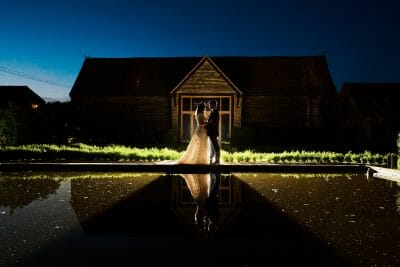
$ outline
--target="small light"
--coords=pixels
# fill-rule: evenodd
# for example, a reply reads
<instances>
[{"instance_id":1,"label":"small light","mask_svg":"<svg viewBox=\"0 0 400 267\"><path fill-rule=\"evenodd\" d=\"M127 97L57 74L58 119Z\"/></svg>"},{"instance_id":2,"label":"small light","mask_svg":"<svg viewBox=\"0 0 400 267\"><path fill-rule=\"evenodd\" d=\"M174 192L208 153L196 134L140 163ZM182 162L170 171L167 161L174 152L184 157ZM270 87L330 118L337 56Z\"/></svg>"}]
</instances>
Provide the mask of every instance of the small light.
<instances>
[{"instance_id":1,"label":"small light","mask_svg":"<svg viewBox=\"0 0 400 267\"><path fill-rule=\"evenodd\" d=\"M33 104L35 103L31 104L32 109L36 109L40 106L37 104Z\"/></svg>"}]
</instances>

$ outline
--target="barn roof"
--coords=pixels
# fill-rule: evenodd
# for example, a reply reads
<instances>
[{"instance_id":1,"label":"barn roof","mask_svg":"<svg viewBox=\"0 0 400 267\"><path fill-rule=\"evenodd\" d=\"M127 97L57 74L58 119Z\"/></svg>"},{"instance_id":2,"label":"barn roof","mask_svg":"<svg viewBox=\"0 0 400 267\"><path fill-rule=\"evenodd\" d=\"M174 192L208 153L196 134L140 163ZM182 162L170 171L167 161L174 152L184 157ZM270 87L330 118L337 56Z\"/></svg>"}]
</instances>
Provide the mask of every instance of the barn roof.
<instances>
[{"instance_id":1,"label":"barn roof","mask_svg":"<svg viewBox=\"0 0 400 267\"><path fill-rule=\"evenodd\" d=\"M203 57L171 57L169 58L86 58L70 93L70 97L83 96L138 96L142 95L153 96L167 96L193 69ZM304 57L209 57L244 95L336 95L336 91L329 72L325 57L321 56L308 56Z\"/></svg>"},{"instance_id":2,"label":"barn roof","mask_svg":"<svg viewBox=\"0 0 400 267\"><path fill-rule=\"evenodd\" d=\"M396 116L400 111L400 107L399 103L400 99L400 83L344 83L338 96L339 101L347 100L348 101L357 108L358 112L365 115L383 115L391 113Z\"/></svg>"},{"instance_id":3,"label":"barn roof","mask_svg":"<svg viewBox=\"0 0 400 267\"><path fill-rule=\"evenodd\" d=\"M244 94L251 95L336 95L336 91L324 56L309 56L307 57L225 57L213 58L214 61L227 76L242 90Z\"/></svg>"},{"instance_id":4,"label":"barn roof","mask_svg":"<svg viewBox=\"0 0 400 267\"><path fill-rule=\"evenodd\" d=\"M44 104L45 102L42 98L33 91L27 86L0 86L0 107L2 108L6 108L8 107L10 102L13 103L17 105L29 105L34 103L37 104Z\"/></svg>"}]
</instances>

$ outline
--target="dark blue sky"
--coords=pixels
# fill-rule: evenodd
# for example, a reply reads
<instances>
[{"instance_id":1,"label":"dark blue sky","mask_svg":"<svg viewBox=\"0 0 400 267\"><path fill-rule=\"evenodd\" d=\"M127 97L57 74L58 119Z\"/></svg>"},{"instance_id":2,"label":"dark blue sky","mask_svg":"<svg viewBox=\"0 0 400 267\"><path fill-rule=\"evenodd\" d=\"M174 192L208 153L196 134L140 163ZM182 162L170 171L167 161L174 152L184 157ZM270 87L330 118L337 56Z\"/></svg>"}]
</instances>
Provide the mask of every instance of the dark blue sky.
<instances>
[{"instance_id":1,"label":"dark blue sky","mask_svg":"<svg viewBox=\"0 0 400 267\"><path fill-rule=\"evenodd\" d=\"M326 55L331 73L338 91L343 82L400 82L400 33L400 0L330 1L291 1L287 0L267 1L229 1L225 0L201 1L163 1L157 0L135 1L124 0L102 1L75 0L67 1L37 1L2 0L0 11L0 84L27 84L42 97L51 98L62 98L67 96L83 62L83 56L100 57L212 56L239 55L270 56ZM66 86L60 87L24 78L4 72L4 68L21 72L35 77L50 80Z\"/></svg>"}]
</instances>

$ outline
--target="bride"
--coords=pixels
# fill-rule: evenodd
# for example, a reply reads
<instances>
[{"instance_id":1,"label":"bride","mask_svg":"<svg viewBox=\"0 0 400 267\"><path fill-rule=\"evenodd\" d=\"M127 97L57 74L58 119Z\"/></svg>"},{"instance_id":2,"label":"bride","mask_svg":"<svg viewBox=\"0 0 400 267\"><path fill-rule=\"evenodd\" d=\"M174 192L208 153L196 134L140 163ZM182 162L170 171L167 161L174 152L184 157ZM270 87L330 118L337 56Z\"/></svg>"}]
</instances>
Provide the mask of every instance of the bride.
<instances>
[{"instance_id":1,"label":"bride","mask_svg":"<svg viewBox=\"0 0 400 267\"><path fill-rule=\"evenodd\" d=\"M196 207L194 219L196 224L201 231L212 231L216 230L218 219L219 214L218 201L219 195L218 197L220 178L219 174L213 173L208 173L206 174L180 174L184 179L194 201L195 201Z\"/></svg>"},{"instance_id":2,"label":"bride","mask_svg":"<svg viewBox=\"0 0 400 267\"><path fill-rule=\"evenodd\" d=\"M178 161L178 164L208 164L210 155L209 154L209 140L205 126L207 124L207 120L204 113L206 105L202 102L197 107L195 114L195 118L197 123L197 127L195 130L191 140L188 145L186 150Z\"/></svg>"}]
</instances>

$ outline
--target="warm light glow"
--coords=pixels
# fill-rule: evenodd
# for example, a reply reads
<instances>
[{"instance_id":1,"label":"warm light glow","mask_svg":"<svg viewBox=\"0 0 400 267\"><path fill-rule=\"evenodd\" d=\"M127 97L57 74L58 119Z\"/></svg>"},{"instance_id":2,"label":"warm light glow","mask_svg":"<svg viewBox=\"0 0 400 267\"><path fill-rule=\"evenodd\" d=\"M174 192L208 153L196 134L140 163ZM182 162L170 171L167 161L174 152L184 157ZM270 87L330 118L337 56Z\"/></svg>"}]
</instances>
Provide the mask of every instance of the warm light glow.
<instances>
[{"instance_id":1,"label":"warm light glow","mask_svg":"<svg viewBox=\"0 0 400 267\"><path fill-rule=\"evenodd\" d=\"M39 105L34 103L32 104L31 105L32 109L36 109L40 106Z\"/></svg>"}]
</instances>

